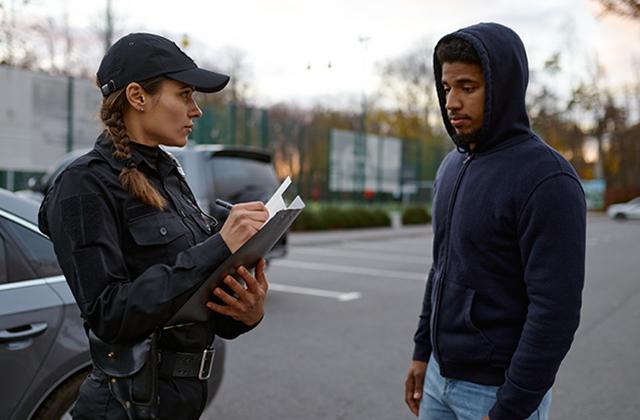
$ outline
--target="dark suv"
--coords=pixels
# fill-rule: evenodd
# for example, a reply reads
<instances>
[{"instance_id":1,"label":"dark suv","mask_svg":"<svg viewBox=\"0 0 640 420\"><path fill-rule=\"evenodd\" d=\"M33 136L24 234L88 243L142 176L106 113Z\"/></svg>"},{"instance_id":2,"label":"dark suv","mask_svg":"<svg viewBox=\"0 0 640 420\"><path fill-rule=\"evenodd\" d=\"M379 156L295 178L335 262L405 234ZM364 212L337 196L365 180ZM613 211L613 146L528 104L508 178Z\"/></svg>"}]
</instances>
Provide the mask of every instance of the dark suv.
<instances>
[{"instance_id":1,"label":"dark suv","mask_svg":"<svg viewBox=\"0 0 640 420\"><path fill-rule=\"evenodd\" d=\"M212 215L223 224L229 211L214 204L217 198L233 203L253 201L267 201L279 185L270 153L257 149L246 147L219 145L197 145L181 148L170 147L164 148L179 160L187 179L202 210ZM57 165L39 179L30 179L31 192L20 192L37 200L41 199L43 193L48 190L62 170L78 157L87 152L87 150L78 150L65 155ZM287 235L285 234L268 254L265 259L284 257L287 253Z\"/></svg>"},{"instance_id":2,"label":"dark suv","mask_svg":"<svg viewBox=\"0 0 640 420\"><path fill-rule=\"evenodd\" d=\"M253 201L267 201L275 191L279 185L270 154L260 150L246 147L233 147L222 145L197 145L192 147L178 148L165 148L178 159L185 173L187 179L201 208L223 223L229 211L214 204L217 198L233 203ZM268 254L266 259L284 257L287 252L287 238L286 233Z\"/></svg>"}]
</instances>

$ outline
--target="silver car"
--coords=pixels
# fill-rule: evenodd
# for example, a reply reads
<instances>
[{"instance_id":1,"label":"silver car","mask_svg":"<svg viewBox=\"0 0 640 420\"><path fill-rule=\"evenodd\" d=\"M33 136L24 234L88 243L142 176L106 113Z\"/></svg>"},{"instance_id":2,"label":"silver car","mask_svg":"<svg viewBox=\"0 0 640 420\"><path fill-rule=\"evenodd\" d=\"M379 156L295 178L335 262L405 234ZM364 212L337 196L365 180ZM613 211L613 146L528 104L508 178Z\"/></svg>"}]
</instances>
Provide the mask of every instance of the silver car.
<instances>
[{"instance_id":1,"label":"silver car","mask_svg":"<svg viewBox=\"0 0 640 420\"><path fill-rule=\"evenodd\" d=\"M0 188L0 370L2 377L0 384L0 419L16 420L33 419L53 420L70 417L69 412L77 396L79 387L91 368L88 342L78 308L58 265L52 244L37 228L38 204ZM208 382L208 404L211 402L219 387L224 372L225 346L223 340L215 339L216 355L212 375Z\"/></svg>"}]
</instances>

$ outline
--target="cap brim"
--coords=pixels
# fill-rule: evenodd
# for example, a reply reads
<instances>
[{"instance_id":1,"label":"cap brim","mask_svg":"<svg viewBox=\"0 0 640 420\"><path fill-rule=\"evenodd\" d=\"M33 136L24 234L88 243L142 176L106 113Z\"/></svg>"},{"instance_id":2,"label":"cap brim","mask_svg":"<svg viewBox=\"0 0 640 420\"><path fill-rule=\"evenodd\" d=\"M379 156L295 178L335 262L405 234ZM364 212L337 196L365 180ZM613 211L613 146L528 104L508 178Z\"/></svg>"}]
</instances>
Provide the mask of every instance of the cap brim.
<instances>
[{"instance_id":1,"label":"cap brim","mask_svg":"<svg viewBox=\"0 0 640 420\"><path fill-rule=\"evenodd\" d=\"M186 84L194 87L196 91L211 93L220 91L228 84L230 77L226 75L198 68L193 68L187 70L166 74L165 76L169 78Z\"/></svg>"}]
</instances>

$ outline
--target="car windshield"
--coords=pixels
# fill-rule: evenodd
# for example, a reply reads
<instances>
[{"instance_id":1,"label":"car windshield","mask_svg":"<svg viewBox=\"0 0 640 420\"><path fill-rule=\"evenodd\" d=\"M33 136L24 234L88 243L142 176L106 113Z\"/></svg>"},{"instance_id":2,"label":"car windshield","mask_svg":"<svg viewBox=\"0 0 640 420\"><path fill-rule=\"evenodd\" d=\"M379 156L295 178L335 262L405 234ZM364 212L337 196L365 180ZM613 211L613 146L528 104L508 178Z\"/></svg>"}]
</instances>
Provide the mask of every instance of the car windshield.
<instances>
[{"instance_id":1,"label":"car windshield","mask_svg":"<svg viewBox=\"0 0 640 420\"><path fill-rule=\"evenodd\" d=\"M636 197L638 198L635 198L628 202L628 204L632 204L635 205L640 204L640 197Z\"/></svg>"},{"instance_id":2,"label":"car windshield","mask_svg":"<svg viewBox=\"0 0 640 420\"><path fill-rule=\"evenodd\" d=\"M210 162L212 166L216 193L219 197L223 197L232 200L235 198L237 202L247 201L261 199L266 196L267 198L274 192L278 185L278 181L273 167L268 163L256 160L239 157L218 157L214 156Z\"/></svg>"}]
</instances>

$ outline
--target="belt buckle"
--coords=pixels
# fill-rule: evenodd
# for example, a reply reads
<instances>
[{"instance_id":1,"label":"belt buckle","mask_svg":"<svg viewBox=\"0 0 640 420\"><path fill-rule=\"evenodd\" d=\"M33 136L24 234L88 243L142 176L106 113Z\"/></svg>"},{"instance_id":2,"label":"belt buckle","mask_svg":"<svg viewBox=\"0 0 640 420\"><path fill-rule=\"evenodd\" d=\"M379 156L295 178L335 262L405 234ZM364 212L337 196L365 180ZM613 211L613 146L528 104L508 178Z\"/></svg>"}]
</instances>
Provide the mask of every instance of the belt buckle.
<instances>
[{"instance_id":1,"label":"belt buckle","mask_svg":"<svg viewBox=\"0 0 640 420\"><path fill-rule=\"evenodd\" d=\"M200 365L198 372L198 379L202 380L206 380L210 378L213 366L213 362L215 354L215 349L205 349L202 354Z\"/></svg>"}]
</instances>

